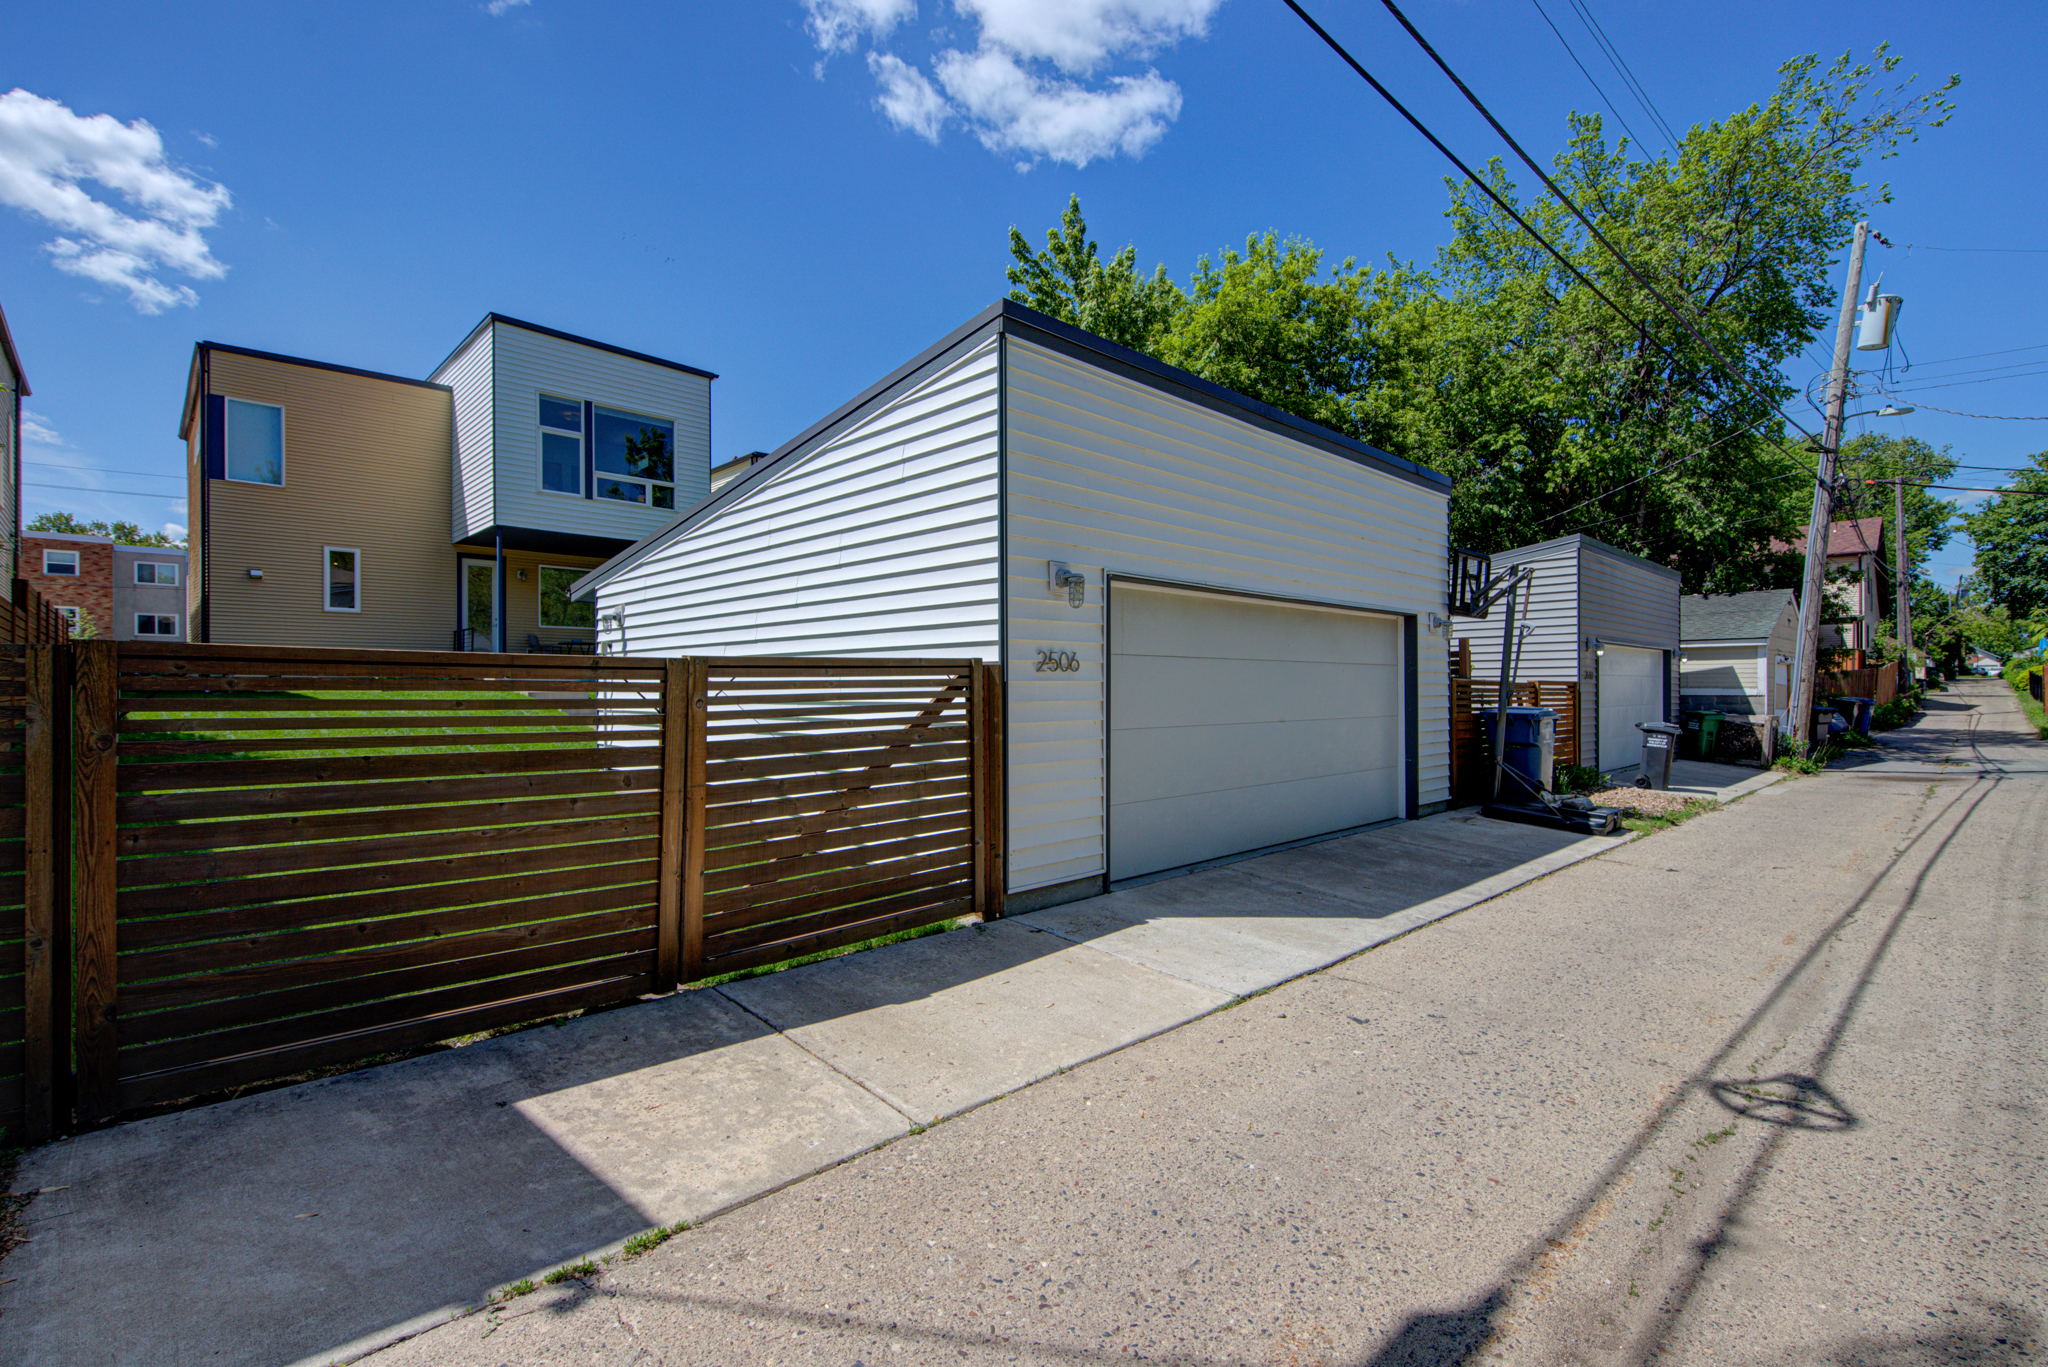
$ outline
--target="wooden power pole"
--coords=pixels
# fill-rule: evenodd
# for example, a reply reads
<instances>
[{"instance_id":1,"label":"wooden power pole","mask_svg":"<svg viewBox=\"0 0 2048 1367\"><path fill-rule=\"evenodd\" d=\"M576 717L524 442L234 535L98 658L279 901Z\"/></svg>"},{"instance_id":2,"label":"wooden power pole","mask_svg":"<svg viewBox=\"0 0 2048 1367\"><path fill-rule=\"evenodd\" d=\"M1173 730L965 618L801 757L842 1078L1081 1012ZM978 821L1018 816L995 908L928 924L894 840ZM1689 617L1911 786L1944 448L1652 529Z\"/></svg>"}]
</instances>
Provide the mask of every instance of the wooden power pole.
<instances>
[{"instance_id":1,"label":"wooden power pole","mask_svg":"<svg viewBox=\"0 0 2048 1367\"><path fill-rule=\"evenodd\" d=\"M1868 222L1858 222L1855 229L1837 328L1813 502L1806 541L1798 635L1795 646L1791 695L1793 737L1802 753L1810 750L1814 740L1812 732L1821 621L1832 516L1836 458L1840 446L1863 262L1869 236Z\"/></svg>"},{"instance_id":2,"label":"wooden power pole","mask_svg":"<svg viewBox=\"0 0 2048 1367\"><path fill-rule=\"evenodd\" d=\"M1910 681L1915 669L1912 657L1913 641L1910 614L1910 559L1903 489L1905 485L1902 473L1894 477L1895 603L1895 626L1905 670Z\"/></svg>"}]
</instances>

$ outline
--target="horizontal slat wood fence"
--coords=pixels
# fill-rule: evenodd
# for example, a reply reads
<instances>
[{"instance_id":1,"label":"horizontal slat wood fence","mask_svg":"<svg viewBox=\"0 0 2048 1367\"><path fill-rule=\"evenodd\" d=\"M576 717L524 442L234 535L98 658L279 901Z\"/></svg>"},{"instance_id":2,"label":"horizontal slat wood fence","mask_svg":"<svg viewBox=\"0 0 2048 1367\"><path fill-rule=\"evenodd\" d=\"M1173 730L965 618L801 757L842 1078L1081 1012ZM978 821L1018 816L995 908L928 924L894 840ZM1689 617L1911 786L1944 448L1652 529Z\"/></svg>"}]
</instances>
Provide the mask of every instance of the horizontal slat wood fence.
<instances>
[{"instance_id":1,"label":"horizontal slat wood fence","mask_svg":"<svg viewBox=\"0 0 2048 1367\"><path fill-rule=\"evenodd\" d=\"M692 749L690 810L703 829L688 842L703 858L691 891L701 898L702 942L688 945L691 967L714 975L986 910L991 878L985 862L1000 842L991 828L989 727L977 723L994 676L987 667L954 661L860 664L821 669L807 662L714 661L697 664L707 705L691 719L706 739Z\"/></svg>"},{"instance_id":2,"label":"horizontal slat wood fence","mask_svg":"<svg viewBox=\"0 0 2048 1367\"><path fill-rule=\"evenodd\" d=\"M1454 677L1451 682L1452 790L1462 800L1483 800L1491 786L1488 765L1489 741L1478 713L1494 707L1500 692L1498 682ZM1512 684L1509 705L1546 707L1558 712L1553 760L1558 766L1578 764L1580 722L1578 685L1573 681L1531 681Z\"/></svg>"},{"instance_id":3,"label":"horizontal slat wood fence","mask_svg":"<svg viewBox=\"0 0 2048 1367\"><path fill-rule=\"evenodd\" d=\"M0 880L0 1124L38 1138L59 1127L583 1009L1001 906L1000 692L995 668L971 661L683 660L87 642L0 650Z\"/></svg>"}]
</instances>

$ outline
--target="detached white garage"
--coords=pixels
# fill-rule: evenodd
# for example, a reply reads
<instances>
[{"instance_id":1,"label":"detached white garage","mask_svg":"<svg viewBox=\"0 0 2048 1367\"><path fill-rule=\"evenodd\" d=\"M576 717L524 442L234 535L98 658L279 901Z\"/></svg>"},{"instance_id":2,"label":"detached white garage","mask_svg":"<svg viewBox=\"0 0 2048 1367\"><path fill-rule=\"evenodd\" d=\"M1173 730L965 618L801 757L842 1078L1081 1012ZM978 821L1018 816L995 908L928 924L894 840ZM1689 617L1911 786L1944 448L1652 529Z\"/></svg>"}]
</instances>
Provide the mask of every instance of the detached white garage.
<instances>
[{"instance_id":1,"label":"detached white garage","mask_svg":"<svg viewBox=\"0 0 2048 1367\"><path fill-rule=\"evenodd\" d=\"M1009 874L1013 908L1083 897L1121 880L1431 810L1449 800L1446 605L1448 480L1437 473L1216 386L1010 302L998 304L580 583L596 597L601 648L644 655L971 657L1003 661L1006 702Z\"/></svg>"},{"instance_id":2,"label":"detached white garage","mask_svg":"<svg viewBox=\"0 0 2048 1367\"><path fill-rule=\"evenodd\" d=\"M1678 572L1581 534L1495 553L1491 558L1495 575L1527 566L1534 572L1517 609L1521 642L1514 675L1518 681L1579 681L1581 762L1611 775L1630 776L1640 765L1643 741L1637 723L1673 721L1679 698L1680 576ZM1489 619L1454 618L1454 638L1469 644L1476 679L1498 679L1502 610L1497 606Z\"/></svg>"}]
</instances>

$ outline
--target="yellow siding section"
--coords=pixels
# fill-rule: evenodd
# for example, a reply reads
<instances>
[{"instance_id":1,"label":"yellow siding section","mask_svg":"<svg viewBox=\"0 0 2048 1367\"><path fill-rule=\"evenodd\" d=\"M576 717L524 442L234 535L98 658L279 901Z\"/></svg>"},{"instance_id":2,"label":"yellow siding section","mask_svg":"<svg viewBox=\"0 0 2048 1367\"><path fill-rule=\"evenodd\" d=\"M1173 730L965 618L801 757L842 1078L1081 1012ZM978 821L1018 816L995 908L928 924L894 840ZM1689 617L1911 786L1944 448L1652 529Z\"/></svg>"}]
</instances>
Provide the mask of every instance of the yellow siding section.
<instances>
[{"instance_id":1,"label":"yellow siding section","mask_svg":"<svg viewBox=\"0 0 2048 1367\"><path fill-rule=\"evenodd\" d=\"M571 568L581 574L605 562L601 558L509 550L505 554L504 602L500 605L506 621L506 646L512 652L526 651L528 634L536 635L544 645L555 645L574 640L594 641L594 630L540 627L540 566ZM465 557L488 559L494 555L491 545L458 547L456 552ZM456 591L451 562L449 586L449 612L453 618Z\"/></svg>"},{"instance_id":2,"label":"yellow siding section","mask_svg":"<svg viewBox=\"0 0 2048 1367\"><path fill-rule=\"evenodd\" d=\"M447 391L225 352L212 352L209 381L210 393L281 405L285 413L285 483L280 487L204 479L197 431L193 432L193 584L209 596L211 640L224 643L448 649L456 621L456 558L448 536L451 519L452 405ZM323 547L358 549L361 612L324 610ZM201 483L210 502L204 553L197 535Z\"/></svg>"}]
</instances>

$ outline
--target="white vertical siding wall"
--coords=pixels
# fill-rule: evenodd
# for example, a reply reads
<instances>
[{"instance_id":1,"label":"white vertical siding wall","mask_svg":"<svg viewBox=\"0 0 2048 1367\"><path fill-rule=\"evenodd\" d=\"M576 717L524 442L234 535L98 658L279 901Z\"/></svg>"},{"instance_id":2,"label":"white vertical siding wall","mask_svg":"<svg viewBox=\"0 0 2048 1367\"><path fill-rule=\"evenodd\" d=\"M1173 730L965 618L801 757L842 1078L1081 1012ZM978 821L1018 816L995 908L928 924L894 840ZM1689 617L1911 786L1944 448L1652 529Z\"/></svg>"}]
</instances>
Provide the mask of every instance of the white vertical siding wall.
<instances>
[{"instance_id":1,"label":"white vertical siding wall","mask_svg":"<svg viewBox=\"0 0 2048 1367\"><path fill-rule=\"evenodd\" d=\"M707 378L498 322L491 326L495 472L494 521L503 525L585 534L636 541L662 528L708 493L711 382ZM541 490L537 398L544 393L674 421L676 509L659 509Z\"/></svg>"},{"instance_id":2,"label":"white vertical siding wall","mask_svg":"<svg viewBox=\"0 0 2048 1367\"><path fill-rule=\"evenodd\" d=\"M454 425L452 542L458 542L493 525L496 518L493 503L492 328L486 327L430 377L451 387Z\"/></svg>"},{"instance_id":3,"label":"white vertical siding wall","mask_svg":"<svg viewBox=\"0 0 2048 1367\"><path fill-rule=\"evenodd\" d=\"M1447 496L1010 336L1005 339L1006 672L1008 704L1010 888L1018 892L1105 873L1105 576L1119 574L1425 617L1444 608ZM1419 798L1425 805L1448 798L1448 742L1445 640L1419 631ZM1063 560L1088 576L1086 602L1077 610L1047 588L1047 560ZM1034 662L1041 649L1077 651L1079 672L1039 673Z\"/></svg>"},{"instance_id":4,"label":"white vertical siding wall","mask_svg":"<svg viewBox=\"0 0 2048 1367\"><path fill-rule=\"evenodd\" d=\"M643 655L849 655L873 657L997 657L997 349L993 337L763 479L687 534L657 548L596 590L605 648Z\"/></svg>"}]
</instances>

